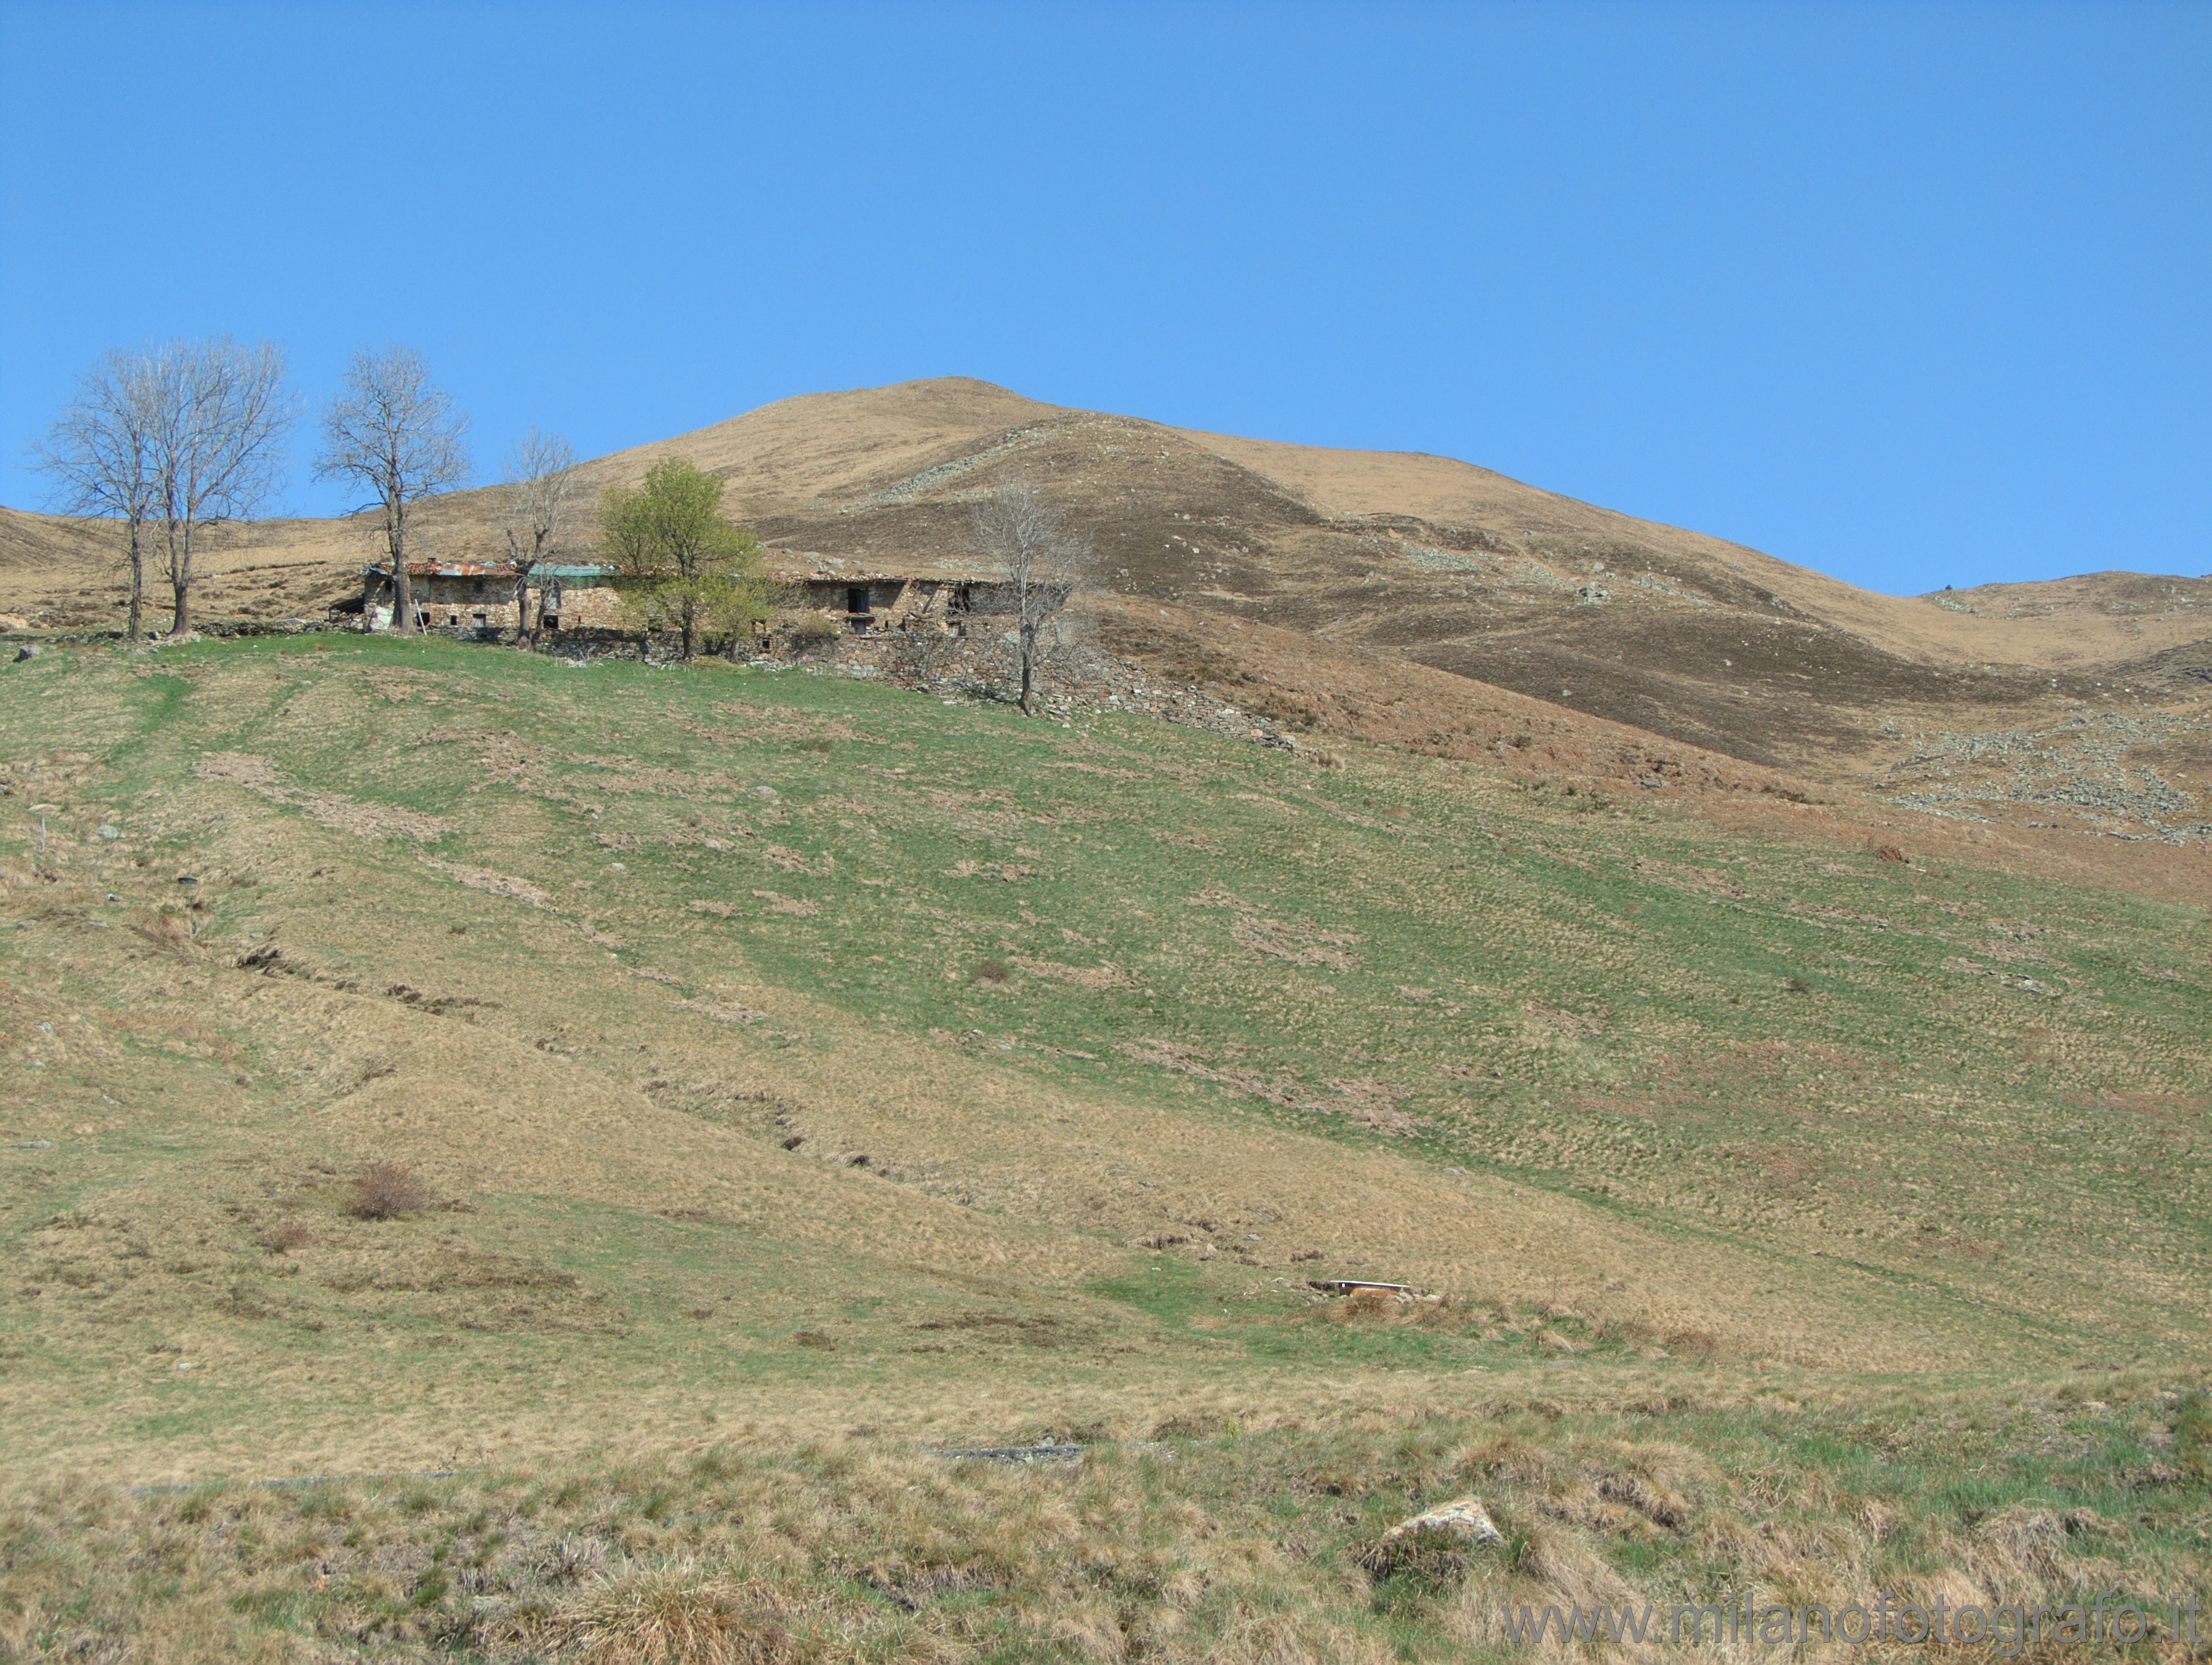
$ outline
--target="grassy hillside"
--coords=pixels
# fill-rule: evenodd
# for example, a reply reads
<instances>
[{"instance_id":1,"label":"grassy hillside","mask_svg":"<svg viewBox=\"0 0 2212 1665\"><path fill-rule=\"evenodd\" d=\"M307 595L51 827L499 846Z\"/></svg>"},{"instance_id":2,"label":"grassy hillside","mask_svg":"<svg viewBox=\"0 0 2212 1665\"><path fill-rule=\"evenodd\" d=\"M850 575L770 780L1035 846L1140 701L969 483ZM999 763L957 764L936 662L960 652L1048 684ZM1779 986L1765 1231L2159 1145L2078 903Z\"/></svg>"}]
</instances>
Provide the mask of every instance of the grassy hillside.
<instances>
[{"instance_id":1,"label":"grassy hillside","mask_svg":"<svg viewBox=\"0 0 2212 1665\"><path fill-rule=\"evenodd\" d=\"M1299 636L1316 662L1359 646L1403 674L1433 667L1479 693L1498 688L1731 758L2012 826L2204 843L2212 579L2104 572L2051 583L1905 598L1875 595L1735 543L1587 505L1449 457L1309 447L1174 429L1137 418L1043 405L985 382L951 378L784 399L700 430L593 460L589 481L636 481L655 460L680 456L726 481L726 507L760 534L782 571L978 571L973 502L1010 478L1037 483L1096 550L1091 592L1105 602L1177 608L1207 654L1236 679L1258 626ZM367 519L272 521L210 530L194 617L264 627L360 594L362 564L378 555ZM43 632L120 627L119 535L114 527L0 510L0 611ZM440 560L504 560L499 487L426 499L416 530L418 555ZM1334 675L1319 663L1279 677L1277 693L1333 729L1358 719L1315 698Z\"/></svg>"},{"instance_id":2,"label":"grassy hillside","mask_svg":"<svg viewBox=\"0 0 2212 1665\"><path fill-rule=\"evenodd\" d=\"M1915 1527L1918 1573L1959 1567L1992 1511L2148 1486L2156 1532L2096 1553L2163 1578L2205 1524L2185 1395L2204 1376L2209 931L2202 909L2007 873L1948 845L1908 851L1705 819L1656 792L1597 796L1468 763L1353 748L1334 766L1129 717L1062 725L803 671L663 670L349 637L46 655L0 671L0 1068L6 1070L0 1378L9 1408L11 1615L123 1577L101 1533L168 1532L185 1505L83 1485L465 1468L420 1508L372 1486L320 1518L452 1546L536 1486L574 1494L532 1517L644 1560L568 1582L599 1594L710 1550L732 1589L787 1564L810 1599L889 1602L912 1643L938 1609L872 1595L841 1527L801 1551L616 1532L629 1462L678 1466L647 1522L715 1508L684 1452L721 1449L752 1483L787 1460L827 1486L853 1462L929 1491L920 1448L1065 1437L1193 1442L1193 1467L1099 1474L1170 1562L1196 1523L1304 1566L1250 1599L1380 1647L1443 1646L1450 1595L1414 1591L1402 1626L1356 1569L1352 1521L1312 1527L1251 1474L1338 1442L1354 1515L1500 1486L1632 1585L1659 1589L1692 1539L1709 1582L1747 1564L1725 1533L1562 1504L1589 1459L1466 1456L1530 1418L1530 1450L1577 1439L1665 1441L1736 1519L1762 1462L1819 1471L1923 1458L1965 1489ZM246 1588L279 1639L319 1625L308 1559L235 1564L236 1535L191 1551L174 1600ZM393 1614L474 1611L452 1579L363 1597L356 1632L399 1645ZM310 1495L230 1490L198 1506L304 1546ZM359 1218L354 1186L365 1161L404 1169L428 1195L392 1219ZM1416 1283L1443 1302L1352 1308L1306 1287L1317 1275ZM1012 1607L960 1633L953 1656L1030 1658ZM1376 1456L1442 1418L1449 1461ZM1881 1545L1841 1490L1817 1506ZM1229 1649L1235 1612L1190 1632Z\"/></svg>"},{"instance_id":3,"label":"grassy hillside","mask_svg":"<svg viewBox=\"0 0 2212 1665\"><path fill-rule=\"evenodd\" d=\"M1885 1590L1922 1613L1979 1607L1997 1644L1947 1652L2007 1657L2189 1657L2187 1604L2209 1590L2206 1406L2128 1377L1997 1396L1885 1393L1854 1400L1711 1392L1604 1411L1510 1401L1456 1414L1403 1402L1245 1437L1093 1449L1080 1462L949 1462L834 1434L787 1450L700 1440L570 1463L485 1466L465 1474L269 1489L212 1484L136 1497L66 1480L18 1490L0 1514L0 1644L21 1657L78 1657L88 1644L150 1658L824 1662L1206 1660L1212 1665L1356 1665L1582 1655L1557 1637L1531 1647L1513 1626L1598 1605L1647 1626L1649 1644L1592 1652L1693 1657L1715 1645L1714 1614L1700 1616L1705 1646L1668 1645L1676 1606L1842 1608ZM1504 1541L1480 1551L1431 1540L1390 1553L1391 1523L1476 1485ZM2149 1632L2134 1649L2062 1641L2068 1606L2149 1608L2120 1626ZM1891 1642L1854 1654L1907 1658L1928 1651Z\"/></svg>"}]
</instances>

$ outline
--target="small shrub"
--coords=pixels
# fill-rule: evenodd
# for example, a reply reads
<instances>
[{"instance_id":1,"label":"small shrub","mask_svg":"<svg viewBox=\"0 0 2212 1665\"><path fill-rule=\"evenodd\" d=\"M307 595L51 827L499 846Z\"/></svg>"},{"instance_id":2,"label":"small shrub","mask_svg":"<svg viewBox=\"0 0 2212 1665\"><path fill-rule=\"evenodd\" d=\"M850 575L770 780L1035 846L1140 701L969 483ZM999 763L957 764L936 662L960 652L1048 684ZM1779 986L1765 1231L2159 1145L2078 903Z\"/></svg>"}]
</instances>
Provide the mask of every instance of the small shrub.
<instances>
[{"instance_id":1,"label":"small shrub","mask_svg":"<svg viewBox=\"0 0 2212 1665\"><path fill-rule=\"evenodd\" d=\"M1705 1330L1679 1329L1668 1333L1662 1339L1668 1350L1682 1358L1711 1363L1718 1359L1722 1350L1718 1337Z\"/></svg>"},{"instance_id":2,"label":"small shrub","mask_svg":"<svg viewBox=\"0 0 2212 1665\"><path fill-rule=\"evenodd\" d=\"M315 1240L313 1234L302 1221L288 1220L271 1226L261 1238L262 1245L269 1253L282 1255L311 1245Z\"/></svg>"},{"instance_id":3,"label":"small shrub","mask_svg":"<svg viewBox=\"0 0 2212 1665\"><path fill-rule=\"evenodd\" d=\"M366 1161L356 1170L349 1184L347 1211L360 1219L375 1220L388 1220L428 1208L433 1200L427 1184L410 1169L391 1161Z\"/></svg>"},{"instance_id":4,"label":"small shrub","mask_svg":"<svg viewBox=\"0 0 2212 1665\"><path fill-rule=\"evenodd\" d=\"M1003 984L1010 979L1011 969L1004 960L995 958L987 957L977 960L973 969L973 975L975 981L994 984Z\"/></svg>"}]
</instances>

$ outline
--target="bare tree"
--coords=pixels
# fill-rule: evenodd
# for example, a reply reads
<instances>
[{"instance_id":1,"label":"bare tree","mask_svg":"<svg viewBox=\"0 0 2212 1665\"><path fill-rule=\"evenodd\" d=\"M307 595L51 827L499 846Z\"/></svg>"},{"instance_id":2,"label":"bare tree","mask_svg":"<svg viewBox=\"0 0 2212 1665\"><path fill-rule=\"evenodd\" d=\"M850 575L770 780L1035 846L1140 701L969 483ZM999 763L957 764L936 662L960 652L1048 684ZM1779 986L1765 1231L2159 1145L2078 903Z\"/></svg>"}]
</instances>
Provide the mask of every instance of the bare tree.
<instances>
[{"instance_id":1,"label":"bare tree","mask_svg":"<svg viewBox=\"0 0 2212 1665\"><path fill-rule=\"evenodd\" d=\"M288 388L283 349L266 341L248 347L223 336L200 342L172 342L155 349L147 359L154 415L149 440L164 539L158 560L173 598L172 636L189 633L196 532L203 525L257 514L279 490L287 458L284 445L297 415L297 402Z\"/></svg>"},{"instance_id":2,"label":"bare tree","mask_svg":"<svg viewBox=\"0 0 2212 1665\"><path fill-rule=\"evenodd\" d=\"M518 639L537 643L540 627L528 617L528 585L532 572L564 553L586 510L580 471L572 445L564 436L544 433L532 425L516 443L507 459L502 524L514 577Z\"/></svg>"},{"instance_id":3,"label":"bare tree","mask_svg":"<svg viewBox=\"0 0 2212 1665\"><path fill-rule=\"evenodd\" d=\"M154 517L160 496L153 446L157 413L151 361L147 354L112 349L80 381L76 396L32 450L35 465L56 481L52 505L60 512L120 519L125 527L128 586L127 639L136 644L143 636L147 523Z\"/></svg>"},{"instance_id":4,"label":"bare tree","mask_svg":"<svg viewBox=\"0 0 2212 1665\"><path fill-rule=\"evenodd\" d=\"M1088 540L1068 527L1061 512L1047 503L1033 482L1018 479L1003 483L976 505L973 518L975 535L984 553L1003 566L1015 602L1021 710L1034 717L1038 675L1052 646L1054 624L1083 577L1091 554Z\"/></svg>"},{"instance_id":5,"label":"bare tree","mask_svg":"<svg viewBox=\"0 0 2212 1665\"><path fill-rule=\"evenodd\" d=\"M357 351L346 373L344 391L330 403L323 417L323 443L315 464L316 478L349 481L373 494L366 507L381 511L381 534L392 569L394 630L412 633L417 627L407 567L413 506L422 499L464 484L471 469L465 442L467 419L453 411L448 393L431 383L421 356L408 348L392 346L381 352Z\"/></svg>"}]
</instances>

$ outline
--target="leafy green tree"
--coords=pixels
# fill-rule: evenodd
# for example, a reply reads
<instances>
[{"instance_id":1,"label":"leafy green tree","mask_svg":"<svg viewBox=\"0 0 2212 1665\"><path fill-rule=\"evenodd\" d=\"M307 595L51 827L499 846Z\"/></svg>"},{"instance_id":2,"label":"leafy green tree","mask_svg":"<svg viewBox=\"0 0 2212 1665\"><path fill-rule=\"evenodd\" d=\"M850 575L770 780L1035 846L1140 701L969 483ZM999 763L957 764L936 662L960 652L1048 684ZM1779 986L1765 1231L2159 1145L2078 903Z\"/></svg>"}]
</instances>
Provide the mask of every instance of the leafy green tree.
<instances>
[{"instance_id":1,"label":"leafy green tree","mask_svg":"<svg viewBox=\"0 0 2212 1665\"><path fill-rule=\"evenodd\" d=\"M640 584L633 590L632 610L648 630L671 632L680 637L682 658L688 663L696 656L701 638L728 631L732 651L750 620L771 615L781 601L780 588L768 573L761 545L751 533L724 519L720 508L725 482L681 458L666 458L650 469L641 487L610 486L601 493L600 517L604 548Z\"/></svg>"}]
</instances>

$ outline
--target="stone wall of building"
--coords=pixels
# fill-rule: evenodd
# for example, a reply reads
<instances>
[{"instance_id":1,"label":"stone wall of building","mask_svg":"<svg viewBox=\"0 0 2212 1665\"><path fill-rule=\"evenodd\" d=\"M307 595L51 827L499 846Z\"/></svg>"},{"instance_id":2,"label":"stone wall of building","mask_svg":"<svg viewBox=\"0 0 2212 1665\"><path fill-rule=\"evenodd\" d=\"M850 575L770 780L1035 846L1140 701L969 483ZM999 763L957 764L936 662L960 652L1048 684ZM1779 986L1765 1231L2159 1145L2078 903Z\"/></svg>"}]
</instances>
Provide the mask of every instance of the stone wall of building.
<instances>
[{"instance_id":1,"label":"stone wall of building","mask_svg":"<svg viewBox=\"0 0 2212 1665\"><path fill-rule=\"evenodd\" d=\"M628 627L629 623L623 591L611 583L566 579L560 582L557 597L550 590L533 593L533 607L539 600L557 601L558 629L619 630Z\"/></svg>"},{"instance_id":2,"label":"stone wall of building","mask_svg":"<svg viewBox=\"0 0 2212 1665\"><path fill-rule=\"evenodd\" d=\"M412 580L410 586L415 603L429 627L511 630L516 627L517 615L512 580L495 578L450 578L434 575Z\"/></svg>"}]
</instances>

